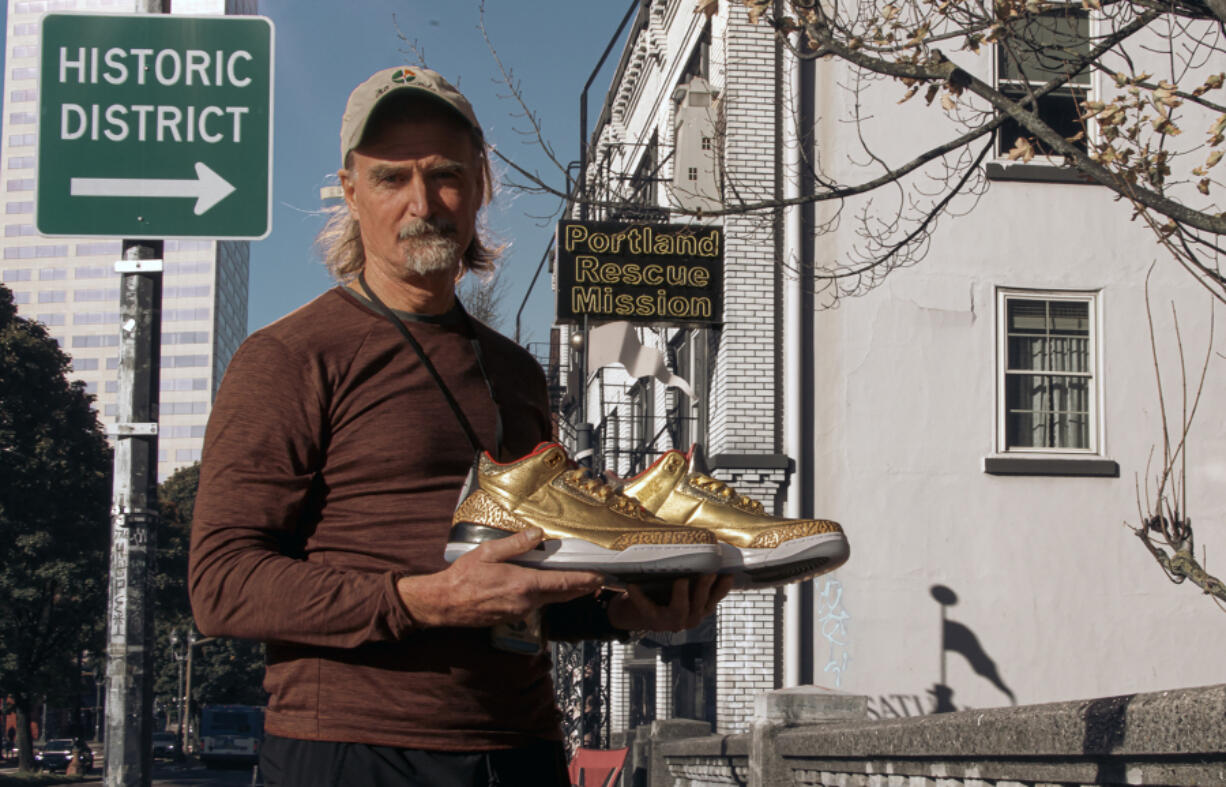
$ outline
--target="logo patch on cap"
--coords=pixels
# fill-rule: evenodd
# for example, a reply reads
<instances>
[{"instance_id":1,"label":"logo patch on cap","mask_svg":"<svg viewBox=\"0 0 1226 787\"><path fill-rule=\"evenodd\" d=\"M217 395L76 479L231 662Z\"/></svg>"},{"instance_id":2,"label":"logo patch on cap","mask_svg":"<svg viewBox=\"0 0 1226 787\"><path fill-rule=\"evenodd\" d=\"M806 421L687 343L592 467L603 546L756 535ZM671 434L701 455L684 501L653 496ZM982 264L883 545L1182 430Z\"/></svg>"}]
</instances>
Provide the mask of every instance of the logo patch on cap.
<instances>
[{"instance_id":1,"label":"logo patch on cap","mask_svg":"<svg viewBox=\"0 0 1226 787\"><path fill-rule=\"evenodd\" d=\"M410 83L416 80L417 76L416 72L409 68L403 68L392 74L392 81L398 84L405 84Z\"/></svg>"}]
</instances>

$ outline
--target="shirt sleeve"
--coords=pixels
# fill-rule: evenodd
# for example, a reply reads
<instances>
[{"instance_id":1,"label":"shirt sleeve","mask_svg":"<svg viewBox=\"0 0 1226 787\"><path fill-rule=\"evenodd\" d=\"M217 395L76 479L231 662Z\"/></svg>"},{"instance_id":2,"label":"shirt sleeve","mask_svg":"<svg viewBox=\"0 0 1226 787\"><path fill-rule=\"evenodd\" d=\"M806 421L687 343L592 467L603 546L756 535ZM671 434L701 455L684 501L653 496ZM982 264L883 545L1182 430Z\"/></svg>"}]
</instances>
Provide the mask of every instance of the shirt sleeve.
<instances>
[{"instance_id":1,"label":"shirt sleeve","mask_svg":"<svg viewBox=\"0 0 1226 787\"><path fill-rule=\"evenodd\" d=\"M318 478L328 441L329 386L327 370L319 360L295 353L277 338L257 333L244 342L231 362L220 387L206 431L199 486L193 516L189 568L189 589L194 616L202 634L341 648L402 638L414 625L397 592L395 572L380 573L339 569L307 561L298 553L301 528L310 525L311 500L323 493Z\"/></svg>"}]
</instances>

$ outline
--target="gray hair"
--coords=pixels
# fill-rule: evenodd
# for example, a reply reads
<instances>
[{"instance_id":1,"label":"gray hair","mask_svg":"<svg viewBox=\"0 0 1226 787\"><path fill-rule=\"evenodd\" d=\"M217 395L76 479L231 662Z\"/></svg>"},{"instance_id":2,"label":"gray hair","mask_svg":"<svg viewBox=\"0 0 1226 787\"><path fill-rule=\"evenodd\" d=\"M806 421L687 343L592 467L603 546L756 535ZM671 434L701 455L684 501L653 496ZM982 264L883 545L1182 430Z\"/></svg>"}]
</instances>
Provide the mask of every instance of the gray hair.
<instances>
[{"instance_id":1,"label":"gray hair","mask_svg":"<svg viewBox=\"0 0 1226 787\"><path fill-rule=\"evenodd\" d=\"M316 238L315 245L331 275L339 282L346 283L356 278L363 271L366 259L359 222L351 215L346 203L342 201L340 205L328 211L329 217ZM495 262L505 248L503 244L491 244L481 238L483 228L479 222L472 241L461 257L461 273L470 271L481 274L492 273ZM487 205L492 199L494 188L493 176L487 147L480 132L474 128L471 132L482 178L481 207ZM353 159L351 150L346 156L345 169L352 174Z\"/></svg>"}]
</instances>

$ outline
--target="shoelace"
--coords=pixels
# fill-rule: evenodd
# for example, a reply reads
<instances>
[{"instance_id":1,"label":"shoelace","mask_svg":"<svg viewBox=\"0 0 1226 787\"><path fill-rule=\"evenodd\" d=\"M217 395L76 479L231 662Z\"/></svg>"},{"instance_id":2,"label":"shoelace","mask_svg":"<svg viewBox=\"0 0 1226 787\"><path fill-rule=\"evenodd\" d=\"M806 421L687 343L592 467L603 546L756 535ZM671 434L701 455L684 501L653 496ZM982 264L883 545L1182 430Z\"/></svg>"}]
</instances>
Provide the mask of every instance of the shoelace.
<instances>
[{"instance_id":1,"label":"shoelace","mask_svg":"<svg viewBox=\"0 0 1226 787\"><path fill-rule=\"evenodd\" d=\"M603 503L608 503L612 508L628 515L641 517L646 513L639 502L621 492L619 488L611 484L602 477L587 468L575 465L568 471L563 476L565 482L587 494L594 496Z\"/></svg>"},{"instance_id":2,"label":"shoelace","mask_svg":"<svg viewBox=\"0 0 1226 787\"><path fill-rule=\"evenodd\" d=\"M724 500L755 513L764 513L764 508L760 502L748 496L737 494L733 488L723 481L701 474L696 473L689 478L691 484L704 491L718 496Z\"/></svg>"}]
</instances>

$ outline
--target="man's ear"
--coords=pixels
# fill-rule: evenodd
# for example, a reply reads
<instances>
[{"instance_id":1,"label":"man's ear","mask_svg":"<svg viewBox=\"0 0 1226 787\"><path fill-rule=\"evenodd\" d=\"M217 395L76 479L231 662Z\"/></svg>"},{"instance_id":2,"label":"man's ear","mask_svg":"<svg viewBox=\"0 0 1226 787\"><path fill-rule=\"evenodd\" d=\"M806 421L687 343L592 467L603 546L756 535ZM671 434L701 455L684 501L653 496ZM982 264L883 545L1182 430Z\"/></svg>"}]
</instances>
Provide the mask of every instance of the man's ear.
<instances>
[{"instance_id":1,"label":"man's ear","mask_svg":"<svg viewBox=\"0 0 1226 787\"><path fill-rule=\"evenodd\" d=\"M337 173L342 190L343 196L351 217L356 221L360 221L355 198L356 179L357 175L354 169L345 169L341 168Z\"/></svg>"}]
</instances>

